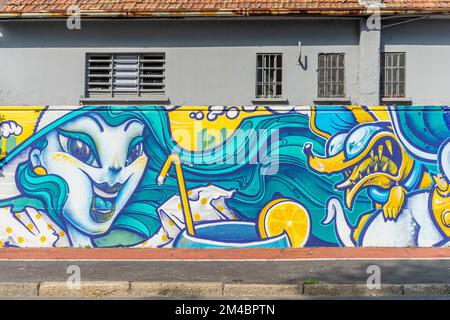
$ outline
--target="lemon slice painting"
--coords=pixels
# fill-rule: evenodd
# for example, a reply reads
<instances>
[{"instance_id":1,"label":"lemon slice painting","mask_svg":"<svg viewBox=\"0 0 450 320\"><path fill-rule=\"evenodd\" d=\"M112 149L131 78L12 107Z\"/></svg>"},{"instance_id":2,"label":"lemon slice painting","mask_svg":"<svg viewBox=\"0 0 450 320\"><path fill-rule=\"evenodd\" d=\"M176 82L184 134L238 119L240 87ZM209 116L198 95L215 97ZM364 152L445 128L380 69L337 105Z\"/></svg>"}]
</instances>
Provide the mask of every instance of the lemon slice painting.
<instances>
[{"instance_id":1,"label":"lemon slice painting","mask_svg":"<svg viewBox=\"0 0 450 320\"><path fill-rule=\"evenodd\" d=\"M303 247L307 241L310 233L311 224L308 211L299 203L290 199L285 198L281 198L269 202L262 210L259 215L258 224L258 228L261 238L267 238L274 237L286 232L293 248Z\"/></svg>"}]
</instances>

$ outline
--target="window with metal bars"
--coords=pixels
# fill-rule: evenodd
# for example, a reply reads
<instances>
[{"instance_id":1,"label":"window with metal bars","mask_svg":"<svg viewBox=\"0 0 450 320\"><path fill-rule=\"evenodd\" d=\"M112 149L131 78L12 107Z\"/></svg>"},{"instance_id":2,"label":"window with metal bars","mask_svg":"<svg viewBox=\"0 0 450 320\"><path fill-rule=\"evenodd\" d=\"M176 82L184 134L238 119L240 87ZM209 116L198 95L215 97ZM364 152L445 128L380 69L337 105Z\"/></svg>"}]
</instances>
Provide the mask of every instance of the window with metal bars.
<instances>
[{"instance_id":1,"label":"window with metal bars","mask_svg":"<svg viewBox=\"0 0 450 320\"><path fill-rule=\"evenodd\" d=\"M256 88L256 98L282 98L282 54L274 54L257 54L257 65Z\"/></svg>"},{"instance_id":2,"label":"window with metal bars","mask_svg":"<svg viewBox=\"0 0 450 320\"><path fill-rule=\"evenodd\" d=\"M397 52L381 53L381 57L380 88L381 98L405 98L405 73L406 69L405 58L405 53Z\"/></svg>"},{"instance_id":3,"label":"window with metal bars","mask_svg":"<svg viewBox=\"0 0 450 320\"><path fill-rule=\"evenodd\" d=\"M345 94L345 89L344 73L345 69L344 64L345 53L320 53L318 57L318 98L343 98Z\"/></svg>"},{"instance_id":4,"label":"window with metal bars","mask_svg":"<svg viewBox=\"0 0 450 320\"><path fill-rule=\"evenodd\" d=\"M165 53L96 53L87 55L86 71L87 79L86 92L89 97L119 97L123 96L132 97L148 97L154 95L163 95L165 92Z\"/></svg>"}]
</instances>

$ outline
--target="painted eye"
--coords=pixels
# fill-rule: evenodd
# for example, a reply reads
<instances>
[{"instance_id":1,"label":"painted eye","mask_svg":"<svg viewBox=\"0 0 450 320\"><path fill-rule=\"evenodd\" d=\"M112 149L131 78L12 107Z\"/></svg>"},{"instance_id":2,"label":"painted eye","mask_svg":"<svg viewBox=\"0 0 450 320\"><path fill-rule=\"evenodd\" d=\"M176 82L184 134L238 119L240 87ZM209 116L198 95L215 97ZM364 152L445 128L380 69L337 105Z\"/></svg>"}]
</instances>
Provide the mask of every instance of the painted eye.
<instances>
[{"instance_id":1,"label":"painted eye","mask_svg":"<svg viewBox=\"0 0 450 320\"><path fill-rule=\"evenodd\" d=\"M125 164L127 166L134 162L135 160L143 154L143 143L141 142L139 143L137 143L130 151Z\"/></svg>"},{"instance_id":2,"label":"painted eye","mask_svg":"<svg viewBox=\"0 0 450 320\"><path fill-rule=\"evenodd\" d=\"M327 144L327 148L328 156L333 156L337 154L343 150L344 142L347 135L347 133L343 133L335 136L331 138Z\"/></svg>"},{"instance_id":3,"label":"painted eye","mask_svg":"<svg viewBox=\"0 0 450 320\"><path fill-rule=\"evenodd\" d=\"M358 155L362 151L363 151L370 141L373 135L376 131L380 130L380 127L372 126L362 126L349 135L346 145L346 153L349 158L353 158Z\"/></svg>"},{"instance_id":4,"label":"painted eye","mask_svg":"<svg viewBox=\"0 0 450 320\"><path fill-rule=\"evenodd\" d=\"M84 142L78 139L62 136L64 135L59 135L60 144L65 152L71 155L82 162L92 166L96 166L96 163L94 154L90 147Z\"/></svg>"}]
</instances>

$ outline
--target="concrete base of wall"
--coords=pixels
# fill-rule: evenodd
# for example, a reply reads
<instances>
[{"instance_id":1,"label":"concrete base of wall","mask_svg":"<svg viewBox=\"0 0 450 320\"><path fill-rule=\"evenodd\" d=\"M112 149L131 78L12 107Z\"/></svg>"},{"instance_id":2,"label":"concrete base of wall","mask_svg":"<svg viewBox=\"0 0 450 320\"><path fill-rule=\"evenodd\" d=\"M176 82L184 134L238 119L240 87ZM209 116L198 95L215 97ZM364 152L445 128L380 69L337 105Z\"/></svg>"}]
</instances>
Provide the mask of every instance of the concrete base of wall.
<instances>
[{"instance_id":1,"label":"concrete base of wall","mask_svg":"<svg viewBox=\"0 0 450 320\"><path fill-rule=\"evenodd\" d=\"M288 298L317 297L350 297L354 296L363 297L406 296L429 295L437 296L450 295L450 285L446 284L383 285L379 288L370 289L366 285L358 284L261 284L235 283L205 282L134 282L118 281L114 282L96 281L84 281L79 288L69 286L67 282L17 283L0 283L0 298L15 297L25 298L40 297L48 298L69 297L97 298L120 297L125 298L164 297L229 298L237 297Z\"/></svg>"}]
</instances>

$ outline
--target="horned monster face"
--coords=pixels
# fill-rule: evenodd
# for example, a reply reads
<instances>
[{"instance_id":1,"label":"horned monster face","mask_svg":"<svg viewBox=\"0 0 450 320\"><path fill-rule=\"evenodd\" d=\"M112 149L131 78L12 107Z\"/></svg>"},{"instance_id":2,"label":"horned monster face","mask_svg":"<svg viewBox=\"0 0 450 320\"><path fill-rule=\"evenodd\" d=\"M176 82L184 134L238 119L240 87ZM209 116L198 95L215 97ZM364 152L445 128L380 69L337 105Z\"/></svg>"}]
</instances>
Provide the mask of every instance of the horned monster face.
<instances>
[{"instance_id":1,"label":"horned monster face","mask_svg":"<svg viewBox=\"0 0 450 320\"><path fill-rule=\"evenodd\" d=\"M329 138L326 144L325 156L319 156L313 153L313 144L306 144L303 151L307 158L307 162L310 169L318 173L323 173L329 175L342 174L345 178L335 186L336 189L344 191L346 205L350 210L357 194L365 188L372 186L384 189L388 189L393 185L403 180L410 171L414 162L402 148L388 123L378 122L379 123L361 124L348 131L339 133Z\"/></svg>"}]
</instances>

